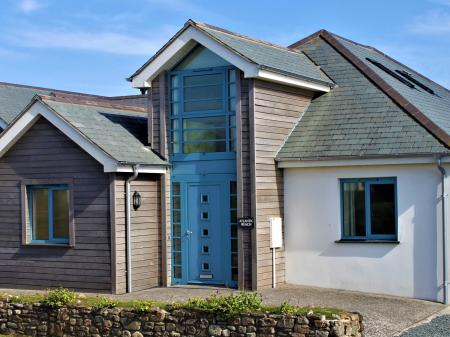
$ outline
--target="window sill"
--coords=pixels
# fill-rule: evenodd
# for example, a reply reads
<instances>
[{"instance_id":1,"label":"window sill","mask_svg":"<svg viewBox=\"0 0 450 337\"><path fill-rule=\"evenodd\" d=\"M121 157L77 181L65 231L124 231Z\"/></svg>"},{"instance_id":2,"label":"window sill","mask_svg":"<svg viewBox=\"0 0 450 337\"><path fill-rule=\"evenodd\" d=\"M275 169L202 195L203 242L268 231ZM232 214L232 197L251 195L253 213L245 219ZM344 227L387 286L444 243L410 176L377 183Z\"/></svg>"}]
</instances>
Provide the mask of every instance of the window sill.
<instances>
[{"instance_id":1,"label":"window sill","mask_svg":"<svg viewBox=\"0 0 450 337\"><path fill-rule=\"evenodd\" d=\"M62 248L74 248L74 246L68 243L67 244L61 243L27 243L21 246L26 247L42 247L49 248L47 247Z\"/></svg>"},{"instance_id":2,"label":"window sill","mask_svg":"<svg viewBox=\"0 0 450 337\"><path fill-rule=\"evenodd\" d=\"M385 240L367 239L343 239L339 240L336 240L335 243L367 243L386 244L400 244L400 241L396 240Z\"/></svg>"}]
</instances>

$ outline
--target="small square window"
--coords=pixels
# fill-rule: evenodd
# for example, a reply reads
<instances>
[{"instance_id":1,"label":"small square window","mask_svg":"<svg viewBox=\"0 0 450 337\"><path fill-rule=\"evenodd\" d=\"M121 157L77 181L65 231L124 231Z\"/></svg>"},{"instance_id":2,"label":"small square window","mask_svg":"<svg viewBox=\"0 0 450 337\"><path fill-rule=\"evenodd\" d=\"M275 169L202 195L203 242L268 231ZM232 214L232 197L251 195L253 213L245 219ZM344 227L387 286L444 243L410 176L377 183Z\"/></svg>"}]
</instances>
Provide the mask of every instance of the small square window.
<instances>
[{"instance_id":1,"label":"small square window","mask_svg":"<svg viewBox=\"0 0 450 337\"><path fill-rule=\"evenodd\" d=\"M203 229L202 232L202 236L206 237L209 236L209 230L207 229Z\"/></svg>"},{"instance_id":2,"label":"small square window","mask_svg":"<svg viewBox=\"0 0 450 337\"><path fill-rule=\"evenodd\" d=\"M205 245L202 247L202 252L205 254L209 253L209 246Z\"/></svg>"},{"instance_id":3,"label":"small square window","mask_svg":"<svg viewBox=\"0 0 450 337\"><path fill-rule=\"evenodd\" d=\"M209 202L209 196L206 194L202 194L201 197L201 203L204 204L208 204Z\"/></svg>"},{"instance_id":4,"label":"small square window","mask_svg":"<svg viewBox=\"0 0 450 337\"><path fill-rule=\"evenodd\" d=\"M201 214L201 220L208 220L209 218L209 212L205 211L202 211Z\"/></svg>"},{"instance_id":5,"label":"small square window","mask_svg":"<svg viewBox=\"0 0 450 337\"><path fill-rule=\"evenodd\" d=\"M341 179L341 186L342 214L342 237L345 239L356 239L397 240L397 216L396 193L396 178L368 178L366 179Z\"/></svg>"},{"instance_id":6,"label":"small square window","mask_svg":"<svg viewBox=\"0 0 450 337\"><path fill-rule=\"evenodd\" d=\"M70 196L69 185L65 184L57 185L47 185L29 184L22 182L22 191L26 196L26 204L22 204L25 222L23 223L24 237L24 244L67 244L72 243L70 233L72 232L73 220L71 200Z\"/></svg>"},{"instance_id":7,"label":"small square window","mask_svg":"<svg viewBox=\"0 0 450 337\"><path fill-rule=\"evenodd\" d=\"M205 271L209 271L209 263L205 262L203 263L202 264L202 270Z\"/></svg>"}]
</instances>

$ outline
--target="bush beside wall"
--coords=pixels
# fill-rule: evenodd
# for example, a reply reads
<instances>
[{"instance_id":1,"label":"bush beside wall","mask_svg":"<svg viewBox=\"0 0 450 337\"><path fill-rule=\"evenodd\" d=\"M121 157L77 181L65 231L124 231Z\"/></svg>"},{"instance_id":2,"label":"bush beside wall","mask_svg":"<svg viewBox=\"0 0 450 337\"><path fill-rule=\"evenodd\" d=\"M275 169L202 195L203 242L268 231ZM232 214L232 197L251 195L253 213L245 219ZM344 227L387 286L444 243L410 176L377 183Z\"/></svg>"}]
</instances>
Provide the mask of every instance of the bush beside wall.
<instances>
[{"instance_id":1,"label":"bush beside wall","mask_svg":"<svg viewBox=\"0 0 450 337\"><path fill-rule=\"evenodd\" d=\"M0 301L0 333L22 336L95 337L113 336L128 337L142 337L146 336L165 337L207 337L211 336L222 337L273 337L277 336L288 337L363 337L362 317L358 314L349 314L340 319L330 320L317 317L306 317L297 315L255 314L240 314L233 318L224 319L219 316L196 310L182 309L153 309L146 313L140 313L135 310L114 308L108 309L94 309L87 307L70 306L58 308L53 308L40 304L25 304Z\"/></svg>"}]
</instances>

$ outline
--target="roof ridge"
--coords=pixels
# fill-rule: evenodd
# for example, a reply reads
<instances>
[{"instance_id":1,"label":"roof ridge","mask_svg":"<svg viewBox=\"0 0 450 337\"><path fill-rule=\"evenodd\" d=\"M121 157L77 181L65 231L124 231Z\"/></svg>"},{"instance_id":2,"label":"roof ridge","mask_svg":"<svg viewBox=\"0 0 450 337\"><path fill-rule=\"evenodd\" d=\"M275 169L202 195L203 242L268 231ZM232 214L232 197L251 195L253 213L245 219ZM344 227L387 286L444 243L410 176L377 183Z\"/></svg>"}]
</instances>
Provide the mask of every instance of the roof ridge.
<instances>
[{"instance_id":1,"label":"roof ridge","mask_svg":"<svg viewBox=\"0 0 450 337\"><path fill-rule=\"evenodd\" d=\"M339 41L331 33L324 31L320 33L320 37L340 54L365 76L370 81L375 84L378 88L406 112L418 123L437 139L447 147L450 147L450 135L424 114L419 109L385 81L367 65L362 61Z\"/></svg>"},{"instance_id":2,"label":"roof ridge","mask_svg":"<svg viewBox=\"0 0 450 337\"><path fill-rule=\"evenodd\" d=\"M94 97L103 98L107 98L107 96L105 96L90 94L72 91L55 89L51 88L35 86L21 84L15 83L4 82L0 82L0 86L6 86L22 88L28 89L45 90L53 92L66 93L66 94L82 96Z\"/></svg>"},{"instance_id":3,"label":"roof ridge","mask_svg":"<svg viewBox=\"0 0 450 337\"><path fill-rule=\"evenodd\" d=\"M140 107L128 105L113 103L107 99L85 99L80 96L72 95L36 95L40 98L44 100L48 100L65 103L76 104L81 105L94 106L124 110L143 113L147 113L147 109Z\"/></svg>"},{"instance_id":4,"label":"roof ridge","mask_svg":"<svg viewBox=\"0 0 450 337\"><path fill-rule=\"evenodd\" d=\"M276 48L281 49L284 51L292 52L298 54L302 54L302 52L300 51L290 49L290 48L273 43L260 39L251 37L243 34L236 33L220 27L193 20L191 20L187 21L192 23L191 24L201 28L202 26L209 29L216 30L229 35L248 40Z\"/></svg>"},{"instance_id":5,"label":"roof ridge","mask_svg":"<svg viewBox=\"0 0 450 337\"><path fill-rule=\"evenodd\" d=\"M145 94L132 94L128 95L112 96L106 96L106 98L111 100L120 99L137 98L145 98L148 96Z\"/></svg>"}]
</instances>

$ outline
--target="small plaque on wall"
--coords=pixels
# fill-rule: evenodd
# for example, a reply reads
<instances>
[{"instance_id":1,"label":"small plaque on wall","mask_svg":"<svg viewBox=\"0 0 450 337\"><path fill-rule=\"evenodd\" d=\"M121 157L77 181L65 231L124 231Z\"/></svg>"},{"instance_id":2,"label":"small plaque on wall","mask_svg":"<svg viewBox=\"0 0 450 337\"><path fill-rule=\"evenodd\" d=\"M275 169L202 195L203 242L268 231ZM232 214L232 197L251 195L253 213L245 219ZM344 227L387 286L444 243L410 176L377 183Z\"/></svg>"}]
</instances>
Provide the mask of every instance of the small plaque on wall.
<instances>
[{"instance_id":1,"label":"small plaque on wall","mask_svg":"<svg viewBox=\"0 0 450 337\"><path fill-rule=\"evenodd\" d=\"M245 229L253 229L254 227L254 218L252 217L241 217L243 218L238 218L238 224L240 228Z\"/></svg>"}]
</instances>

